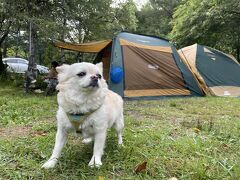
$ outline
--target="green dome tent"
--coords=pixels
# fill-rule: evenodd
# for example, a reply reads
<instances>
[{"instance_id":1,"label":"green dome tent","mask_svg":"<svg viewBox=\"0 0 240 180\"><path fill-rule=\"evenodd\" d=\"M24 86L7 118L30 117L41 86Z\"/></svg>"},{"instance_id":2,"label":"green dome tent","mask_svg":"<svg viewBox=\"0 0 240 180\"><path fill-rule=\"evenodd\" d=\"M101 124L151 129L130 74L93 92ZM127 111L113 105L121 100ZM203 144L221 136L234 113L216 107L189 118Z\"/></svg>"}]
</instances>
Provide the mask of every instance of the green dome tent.
<instances>
[{"instance_id":1,"label":"green dome tent","mask_svg":"<svg viewBox=\"0 0 240 180\"><path fill-rule=\"evenodd\" d=\"M178 52L182 59L192 72L200 87L201 87L205 94L209 95L220 96L225 96L236 97L240 96L240 64L233 57L215 49L197 44L182 48Z\"/></svg>"}]
</instances>

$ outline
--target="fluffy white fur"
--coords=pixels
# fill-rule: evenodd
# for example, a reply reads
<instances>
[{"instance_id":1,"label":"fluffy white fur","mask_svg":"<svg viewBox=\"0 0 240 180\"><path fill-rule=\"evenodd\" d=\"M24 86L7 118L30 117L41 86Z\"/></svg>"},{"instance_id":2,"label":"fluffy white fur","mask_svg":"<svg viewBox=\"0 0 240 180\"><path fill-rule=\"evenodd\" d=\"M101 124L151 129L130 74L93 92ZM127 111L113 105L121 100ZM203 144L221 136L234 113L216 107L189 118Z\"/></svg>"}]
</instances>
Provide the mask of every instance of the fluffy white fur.
<instances>
[{"instance_id":1,"label":"fluffy white fur","mask_svg":"<svg viewBox=\"0 0 240 180\"><path fill-rule=\"evenodd\" d=\"M67 141L67 136L69 132L75 132L81 129L84 140L82 142L87 143L94 141L93 155L88 165L97 167L102 165L101 158L102 157L107 133L107 128L114 127L118 135L118 143L122 145L122 130L124 126L123 113L123 102L121 97L117 94L109 90L105 81L103 78L98 78L97 83L97 87L90 86L91 83L94 76L96 77L98 74L102 75L102 63L95 65L88 63L78 63L70 65L63 65L57 68L59 83L57 87L59 91L57 98L59 106L57 113L57 129L55 145L51 157L42 167L47 169L55 166L63 148ZM76 114L85 113L90 113L83 122L79 123L73 122L70 121L66 113L72 113ZM84 72L87 74L81 77L80 77L78 73Z\"/></svg>"}]
</instances>

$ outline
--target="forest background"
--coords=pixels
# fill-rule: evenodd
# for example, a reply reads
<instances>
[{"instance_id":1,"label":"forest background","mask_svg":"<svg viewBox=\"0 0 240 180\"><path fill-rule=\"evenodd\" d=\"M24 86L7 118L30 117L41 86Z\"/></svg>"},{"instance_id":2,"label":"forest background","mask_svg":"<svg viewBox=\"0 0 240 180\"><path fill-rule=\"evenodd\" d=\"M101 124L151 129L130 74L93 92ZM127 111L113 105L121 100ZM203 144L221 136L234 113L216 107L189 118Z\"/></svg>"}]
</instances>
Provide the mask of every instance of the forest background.
<instances>
[{"instance_id":1,"label":"forest background","mask_svg":"<svg viewBox=\"0 0 240 180\"><path fill-rule=\"evenodd\" d=\"M78 52L64 51L59 49L54 46L54 41L57 40L79 43L113 38L117 34L121 31L126 31L143 34L153 35L169 39L178 49L196 43L212 47L233 55L239 62L240 58L240 0L153 0L145 1L142 5L140 1L126 0L100 0L34 0L30 1L26 0L0 0L0 73L4 68L1 58L10 57L21 57L27 59L30 57L29 49L30 39L32 39L34 45L33 58L36 63L48 66L54 60L70 63L84 61L90 55L85 55ZM30 30L33 37L29 38Z\"/></svg>"}]
</instances>

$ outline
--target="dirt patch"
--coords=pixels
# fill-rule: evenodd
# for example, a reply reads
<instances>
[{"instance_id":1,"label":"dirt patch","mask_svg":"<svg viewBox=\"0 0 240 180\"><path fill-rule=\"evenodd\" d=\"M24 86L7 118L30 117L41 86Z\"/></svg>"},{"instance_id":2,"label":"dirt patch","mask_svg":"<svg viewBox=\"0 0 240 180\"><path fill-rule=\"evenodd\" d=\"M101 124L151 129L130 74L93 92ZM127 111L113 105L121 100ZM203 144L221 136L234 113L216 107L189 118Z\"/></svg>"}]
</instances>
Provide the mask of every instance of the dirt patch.
<instances>
[{"instance_id":1,"label":"dirt patch","mask_svg":"<svg viewBox=\"0 0 240 180\"><path fill-rule=\"evenodd\" d=\"M0 128L0 138L11 138L26 137L31 135L32 136L45 136L46 134L45 132L40 130L38 131L32 131L32 126L30 125L24 125L26 126L21 125L21 126L8 127L4 128ZM37 119L36 123L38 124L43 123L56 123L56 118L54 117L43 117L45 118L41 118Z\"/></svg>"},{"instance_id":2,"label":"dirt patch","mask_svg":"<svg viewBox=\"0 0 240 180\"><path fill-rule=\"evenodd\" d=\"M30 126L16 126L16 127L0 128L0 138L9 138L24 137L28 136L30 134L31 130L32 127Z\"/></svg>"},{"instance_id":3,"label":"dirt patch","mask_svg":"<svg viewBox=\"0 0 240 180\"><path fill-rule=\"evenodd\" d=\"M125 111L125 115L131 116L133 118L139 120L143 120L144 119L140 112L136 111Z\"/></svg>"},{"instance_id":4,"label":"dirt patch","mask_svg":"<svg viewBox=\"0 0 240 180\"><path fill-rule=\"evenodd\" d=\"M38 123L41 122L55 123L56 123L56 120L57 122L55 115L54 117L50 116L48 117L42 117L37 119Z\"/></svg>"}]
</instances>

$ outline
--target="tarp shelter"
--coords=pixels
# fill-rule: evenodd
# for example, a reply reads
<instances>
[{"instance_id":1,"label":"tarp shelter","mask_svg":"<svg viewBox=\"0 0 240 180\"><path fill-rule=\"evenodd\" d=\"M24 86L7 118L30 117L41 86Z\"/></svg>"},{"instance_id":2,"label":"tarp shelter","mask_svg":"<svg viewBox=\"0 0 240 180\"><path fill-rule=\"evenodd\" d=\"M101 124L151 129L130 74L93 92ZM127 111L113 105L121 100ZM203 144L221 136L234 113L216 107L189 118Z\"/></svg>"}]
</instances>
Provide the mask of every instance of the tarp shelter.
<instances>
[{"instance_id":1,"label":"tarp shelter","mask_svg":"<svg viewBox=\"0 0 240 180\"><path fill-rule=\"evenodd\" d=\"M101 41L82 44L72 44L59 42L55 45L61 48L83 52L94 52L98 53L93 63L103 62L104 72L104 76L108 83L110 89L114 91L123 97L151 97L174 96L204 95L203 94L198 85L191 72L181 60L174 46L170 44L168 40L152 36L142 35L125 32L121 32L112 40Z\"/></svg>"},{"instance_id":2,"label":"tarp shelter","mask_svg":"<svg viewBox=\"0 0 240 180\"><path fill-rule=\"evenodd\" d=\"M190 46L182 48L178 52L183 60L192 72L195 78L198 82L203 91L208 95L223 96L228 96L235 97L240 96L240 64L231 56L210 47L204 46L197 44L195 44Z\"/></svg>"}]
</instances>

